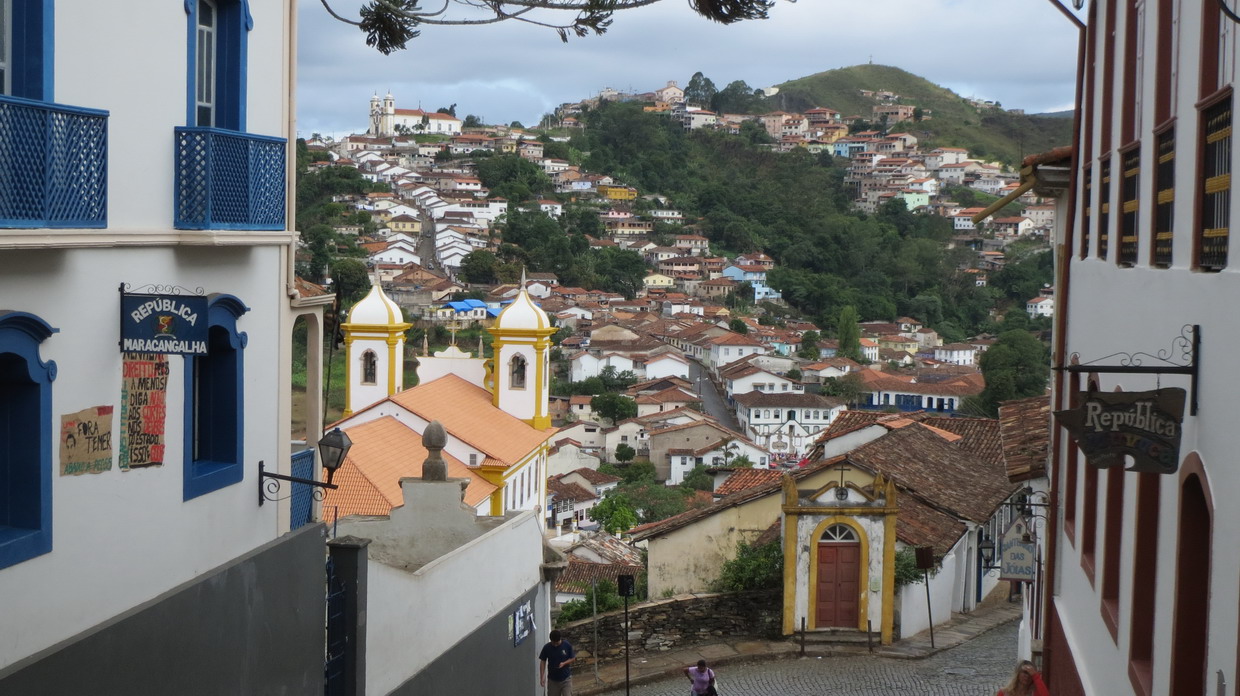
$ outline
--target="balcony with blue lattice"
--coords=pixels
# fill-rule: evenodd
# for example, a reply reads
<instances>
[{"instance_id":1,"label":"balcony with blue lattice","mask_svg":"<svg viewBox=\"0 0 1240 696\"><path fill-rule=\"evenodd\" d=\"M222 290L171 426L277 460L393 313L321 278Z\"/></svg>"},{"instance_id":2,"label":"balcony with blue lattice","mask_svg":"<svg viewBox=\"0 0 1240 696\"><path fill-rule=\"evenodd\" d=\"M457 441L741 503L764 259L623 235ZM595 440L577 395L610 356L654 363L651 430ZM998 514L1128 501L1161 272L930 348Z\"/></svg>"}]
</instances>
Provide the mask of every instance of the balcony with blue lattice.
<instances>
[{"instance_id":1,"label":"balcony with blue lattice","mask_svg":"<svg viewBox=\"0 0 1240 696\"><path fill-rule=\"evenodd\" d=\"M0 228L101 228L107 225L108 112L0 95Z\"/></svg>"},{"instance_id":2,"label":"balcony with blue lattice","mask_svg":"<svg viewBox=\"0 0 1240 696\"><path fill-rule=\"evenodd\" d=\"M174 226L179 229L212 230L285 230L286 161L286 139L204 127L176 127L176 178Z\"/></svg>"}]
</instances>

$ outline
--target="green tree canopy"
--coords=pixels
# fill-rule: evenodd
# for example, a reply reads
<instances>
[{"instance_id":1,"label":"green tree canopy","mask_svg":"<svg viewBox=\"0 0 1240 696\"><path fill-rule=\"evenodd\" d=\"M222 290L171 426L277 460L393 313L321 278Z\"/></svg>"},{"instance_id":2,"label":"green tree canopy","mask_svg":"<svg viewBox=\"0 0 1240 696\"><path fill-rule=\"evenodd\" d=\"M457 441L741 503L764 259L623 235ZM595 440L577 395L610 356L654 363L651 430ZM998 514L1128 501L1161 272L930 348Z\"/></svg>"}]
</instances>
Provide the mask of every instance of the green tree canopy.
<instances>
[{"instance_id":1,"label":"green tree canopy","mask_svg":"<svg viewBox=\"0 0 1240 696\"><path fill-rule=\"evenodd\" d=\"M684 90L684 98L687 103L705 107L711 104L717 90L713 82L699 71L694 74L689 81Z\"/></svg>"},{"instance_id":2,"label":"green tree canopy","mask_svg":"<svg viewBox=\"0 0 1240 696\"><path fill-rule=\"evenodd\" d=\"M635 458L636 452L633 447L632 447L626 443L621 443L616 447L615 454L615 458L617 462L626 463Z\"/></svg>"},{"instance_id":3,"label":"green tree canopy","mask_svg":"<svg viewBox=\"0 0 1240 696\"><path fill-rule=\"evenodd\" d=\"M602 500L588 511L589 517L600 524L604 530L612 534L620 534L637 525L638 518L632 501L622 493L612 490L607 493Z\"/></svg>"},{"instance_id":4,"label":"green tree canopy","mask_svg":"<svg viewBox=\"0 0 1240 696\"><path fill-rule=\"evenodd\" d=\"M591 409L602 417L608 419L614 424L637 415L637 405L633 399L617 393L610 392L594 396L591 401Z\"/></svg>"},{"instance_id":5,"label":"green tree canopy","mask_svg":"<svg viewBox=\"0 0 1240 696\"><path fill-rule=\"evenodd\" d=\"M997 416L999 403L1003 401L1041 395L1047 390L1049 371L1049 355L1046 346L1026 331L1012 330L1001 333L996 342L981 356L980 367L987 386L977 400L978 405L988 416Z\"/></svg>"},{"instance_id":6,"label":"green tree canopy","mask_svg":"<svg viewBox=\"0 0 1240 696\"><path fill-rule=\"evenodd\" d=\"M367 269L364 263L356 259L346 258L336 260L332 263L331 272L337 294L345 306L351 305L364 297L371 287L371 280Z\"/></svg>"},{"instance_id":7,"label":"green tree canopy","mask_svg":"<svg viewBox=\"0 0 1240 696\"><path fill-rule=\"evenodd\" d=\"M479 284L492 284L496 282L500 263L497 257L489 251L482 249L470 252L463 257L458 272L460 279L468 283Z\"/></svg>"},{"instance_id":8,"label":"green tree canopy","mask_svg":"<svg viewBox=\"0 0 1240 696\"><path fill-rule=\"evenodd\" d=\"M841 307L836 323L836 333L838 342L837 355L859 361L861 360L859 318L856 310L852 305Z\"/></svg>"}]
</instances>

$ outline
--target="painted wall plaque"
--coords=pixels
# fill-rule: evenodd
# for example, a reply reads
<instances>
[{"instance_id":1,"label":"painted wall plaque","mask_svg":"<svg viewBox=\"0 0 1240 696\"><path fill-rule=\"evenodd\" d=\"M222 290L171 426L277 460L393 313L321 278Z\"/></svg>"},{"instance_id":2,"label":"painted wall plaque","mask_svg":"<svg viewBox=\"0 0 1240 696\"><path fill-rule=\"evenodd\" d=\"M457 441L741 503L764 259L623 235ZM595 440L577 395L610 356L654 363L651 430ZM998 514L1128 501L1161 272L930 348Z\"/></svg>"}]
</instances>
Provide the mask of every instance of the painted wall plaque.
<instances>
[{"instance_id":1,"label":"painted wall plaque","mask_svg":"<svg viewBox=\"0 0 1240 696\"><path fill-rule=\"evenodd\" d=\"M191 355L206 355L208 351L207 343L208 333L208 298L204 296L180 295L127 294L121 295L121 350L125 352Z\"/></svg>"},{"instance_id":2,"label":"painted wall plaque","mask_svg":"<svg viewBox=\"0 0 1240 696\"><path fill-rule=\"evenodd\" d=\"M62 415L60 441L60 476L101 473L111 470L113 449L112 438L113 406L95 406L70 414Z\"/></svg>"}]
</instances>

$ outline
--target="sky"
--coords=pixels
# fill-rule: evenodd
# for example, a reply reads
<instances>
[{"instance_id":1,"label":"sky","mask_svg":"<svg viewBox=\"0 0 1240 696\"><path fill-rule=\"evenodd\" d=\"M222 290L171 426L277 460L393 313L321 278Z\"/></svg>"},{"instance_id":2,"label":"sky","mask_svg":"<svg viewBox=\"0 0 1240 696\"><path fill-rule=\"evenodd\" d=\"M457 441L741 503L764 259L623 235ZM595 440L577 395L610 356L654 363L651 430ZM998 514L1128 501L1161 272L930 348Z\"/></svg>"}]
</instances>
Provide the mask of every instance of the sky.
<instances>
[{"instance_id":1,"label":"sky","mask_svg":"<svg viewBox=\"0 0 1240 696\"><path fill-rule=\"evenodd\" d=\"M695 14L685 0L661 0L653 5L615 13L613 26L602 36L572 37L566 44L550 29L512 21L492 25L428 27L403 50L386 57L366 45L362 31L332 19L319 1L299 0L298 135L318 133L340 136L367 129L370 95L392 93L397 107L433 110L455 104L458 117L474 113L486 123L535 123L561 103L583 100L606 88L639 92L654 91L673 79L683 88L699 70L720 89L737 79L753 87L766 87L828 70L869 62L899 67L968 97L987 98L1030 113L1069 109L1073 98L1077 41L1077 28L1047 0L777 0L768 19L723 26ZM328 0L339 14L355 18L359 0ZM423 6L438 8L443 0L423 0Z\"/></svg>"}]
</instances>

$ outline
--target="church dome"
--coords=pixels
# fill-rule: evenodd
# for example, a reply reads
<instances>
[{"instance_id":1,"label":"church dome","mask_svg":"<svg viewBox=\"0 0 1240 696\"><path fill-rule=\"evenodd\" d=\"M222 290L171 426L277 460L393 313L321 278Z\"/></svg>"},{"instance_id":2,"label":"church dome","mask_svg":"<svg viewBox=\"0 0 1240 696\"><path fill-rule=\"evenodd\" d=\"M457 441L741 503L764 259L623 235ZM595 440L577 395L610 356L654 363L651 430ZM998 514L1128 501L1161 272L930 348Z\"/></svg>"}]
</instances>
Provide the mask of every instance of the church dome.
<instances>
[{"instance_id":1,"label":"church dome","mask_svg":"<svg viewBox=\"0 0 1240 696\"><path fill-rule=\"evenodd\" d=\"M537 306L523 288L514 301L499 314L494 329L499 330L522 330L545 329L551 328L550 320L544 311Z\"/></svg>"},{"instance_id":2,"label":"church dome","mask_svg":"<svg viewBox=\"0 0 1240 696\"><path fill-rule=\"evenodd\" d=\"M352 324L377 325L390 325L403 323L403 316L400 308L394 301L387 297L379 285L374 284L369 293L350 310L348 322Z\"/></svg>"}]
</instances>

